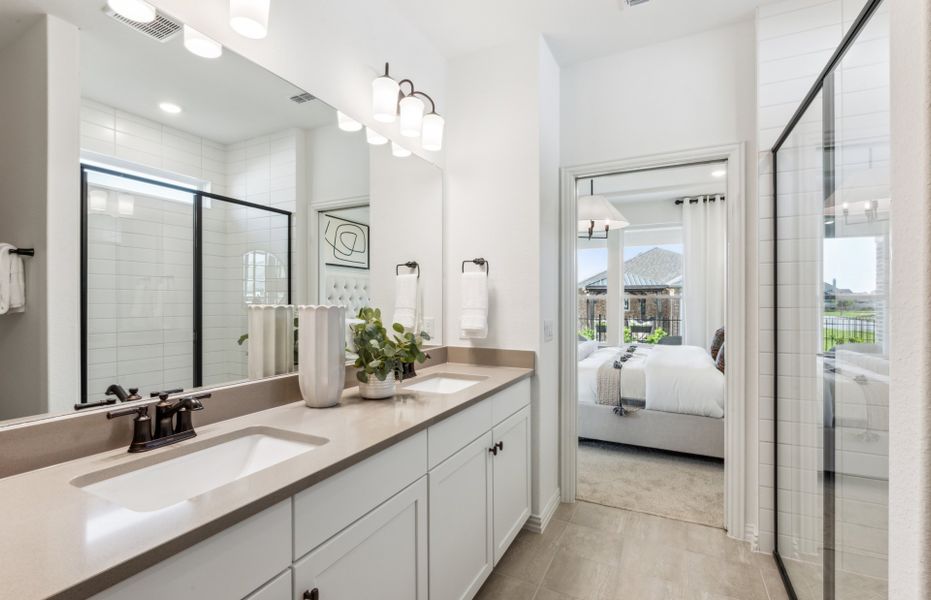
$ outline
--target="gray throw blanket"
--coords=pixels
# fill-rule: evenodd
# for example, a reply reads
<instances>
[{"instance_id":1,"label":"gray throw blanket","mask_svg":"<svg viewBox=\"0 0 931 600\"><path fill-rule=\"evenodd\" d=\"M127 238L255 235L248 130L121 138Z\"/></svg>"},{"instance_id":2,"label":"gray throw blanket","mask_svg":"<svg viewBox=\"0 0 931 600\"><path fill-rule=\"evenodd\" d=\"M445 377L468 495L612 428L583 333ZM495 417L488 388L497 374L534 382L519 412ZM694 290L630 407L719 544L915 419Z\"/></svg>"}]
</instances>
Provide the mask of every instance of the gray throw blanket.
<instances>
[{"instance_id":1,"label":"gray throw blanket","mask_svg":"<svg viewBox=\"0 0 931 600\"><path fill-rule=\"evenodd\" d=\"M611 360L605 361L599 368L597 374L597 403L603 405L616 406L620 405L621 393L620 380L621 368L615 368L616 364L620 366L617 360L620 356L620 353Z\"/></svg>"}]
</instances>

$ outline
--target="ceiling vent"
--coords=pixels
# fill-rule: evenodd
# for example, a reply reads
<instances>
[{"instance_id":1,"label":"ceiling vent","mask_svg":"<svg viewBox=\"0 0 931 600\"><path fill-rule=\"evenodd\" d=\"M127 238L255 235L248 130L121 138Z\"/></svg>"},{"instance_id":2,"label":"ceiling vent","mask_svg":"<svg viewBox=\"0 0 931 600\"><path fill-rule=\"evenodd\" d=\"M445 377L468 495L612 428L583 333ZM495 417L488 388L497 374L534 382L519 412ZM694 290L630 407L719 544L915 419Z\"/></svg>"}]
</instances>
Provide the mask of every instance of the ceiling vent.
<instances>
[{"instance_id":1,"label":"ceiling vent","mask_svg":"<svg viewBox=\"0 0 931 600\"><path fill-rule=\"evenodd\" d=\"M182 28L181 24L166 17L161 14L157 14L156 19L148 23L142 23L126 18L105 6L104 11L108 16L141 33L152 39L163 43L173 38Z\"/></svg>"},{"instance_id":2,"label":"ceiling vent","mask_svg":"<svg viewBox=\"0 0 931 600\"><path fill-rule=\"evenodd\" d=\"M301 104L312 101L316 99L313 95L307 92L303 92L303 93L296 95L290 97L290 100L298 104Z\"/></svg>"}]
</instances>

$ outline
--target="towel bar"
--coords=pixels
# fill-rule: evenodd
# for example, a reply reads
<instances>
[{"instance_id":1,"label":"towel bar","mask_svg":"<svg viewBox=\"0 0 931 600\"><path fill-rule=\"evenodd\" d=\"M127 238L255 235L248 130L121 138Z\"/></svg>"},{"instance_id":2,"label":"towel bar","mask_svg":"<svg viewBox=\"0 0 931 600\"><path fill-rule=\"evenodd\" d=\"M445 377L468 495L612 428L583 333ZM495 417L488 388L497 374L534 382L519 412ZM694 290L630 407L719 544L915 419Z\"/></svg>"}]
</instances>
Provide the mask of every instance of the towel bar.
<instances>
[{"instance_id":1,"label":"towel bar","mask_svg":"<svg viewBox=\"0 0 931 600\"><path fill-rule=\"evenodd\" d=\"M409 261L405 263L401 263L396 265L396 276L399 275L399 270L401 267L405 267L411 270L416 270L418 279L420 276L420 267L417 261Z\"/></svg>"},{"instance_id":2,"label":"towel bar","mask_svg":"<svg viewBox=\"0 0 931 600\"><path fill-rule=\"evenodd\" d=\"M19 248L17 249L10 249L9 252L10 254L14 254L22 256L34 256L36 251L32 248Z\"/></svg>"},{"instance_id":3,"label":"towel bar","mask_svg":"<svg viewBox=\"0 0 931 600\"><path fill-rule=\"evenodd\" d=\"M476 259L466 260L462 261L462 271L464 274L466 264L470 262L480 267L485 266L486 274L490 273L490 267L489 263L486 259L482 258L474 258Z\"/></svg>"}]
</instances>

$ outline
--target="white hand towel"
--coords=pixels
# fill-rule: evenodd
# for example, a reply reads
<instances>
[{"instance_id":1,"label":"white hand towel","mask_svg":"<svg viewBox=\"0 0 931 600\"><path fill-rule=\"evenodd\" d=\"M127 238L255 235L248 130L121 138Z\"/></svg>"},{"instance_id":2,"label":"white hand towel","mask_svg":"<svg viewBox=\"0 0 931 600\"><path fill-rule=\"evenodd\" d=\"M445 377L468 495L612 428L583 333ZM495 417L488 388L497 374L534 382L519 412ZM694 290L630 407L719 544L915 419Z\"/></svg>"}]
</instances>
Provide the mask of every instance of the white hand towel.
<instances>
[{"instance_id":1,"label":"white hand towel","mask_svg":"<svg viewBox=\"0 0 931 600\"><path fill-rule=\"evenodd\" d=\"M460 320L461 338L484 339L488 332L488 293L487 274L483 272L468 272L461 275L461 300L462 304Z\"/></svg>"},{"instance_id":2,"label":"white hand towel","mask_svg":"<svg viewBox=\"0 0 931 600\"><path fill-rule=\"evenodd\" d=\"M0 315L12 312L23 312L25 305L25 287L23 261L21 256L10 253L16 247L5 243L0 243Z\"/></svg>"},{"instance_id":3,"label":"white hand towel","mask_svg":"<svg viewBox=\"0 0 931 600\"><path fill-rule=\"evenodd\" d=\"M413 331L417 323L419 312L419 277L415 274L401 274L396 277L396 288L394 313L392 323L400 323L407 331Z\"/></svg>"}]
</instances>

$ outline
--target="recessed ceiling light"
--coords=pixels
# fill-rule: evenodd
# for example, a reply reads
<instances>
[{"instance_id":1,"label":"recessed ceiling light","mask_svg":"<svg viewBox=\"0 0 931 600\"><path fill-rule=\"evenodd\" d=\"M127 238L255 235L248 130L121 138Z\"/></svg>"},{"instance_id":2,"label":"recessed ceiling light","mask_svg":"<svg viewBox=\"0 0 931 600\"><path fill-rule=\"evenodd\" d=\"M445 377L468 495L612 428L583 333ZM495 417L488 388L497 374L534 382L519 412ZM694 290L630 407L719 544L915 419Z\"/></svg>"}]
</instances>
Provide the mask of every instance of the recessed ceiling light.
<instances>
[{"instance_id":1,"label":"recessed ceiling light","mask_svg":"<svg viewBox=\"0 0 931 600\"><path fill-rule=\"evenodd\" d=\"M720 169L712 171L711 175L716 178L721 178L726 176L728 172L724 169Z\"/></svg>"},{"instance_id":2,"label":"recessed ceiling light","mask_svg":"<svg viewBox=\"0 0 931 600\"><path fill-rule=\"evenodd\" d=\"M107 4L114 12L127 19L140 23L150 23L156 19L156 8L143 0L108 0Z\"/></svg>"},{"instance_id":3,"label":"recessed ceiling light","mask_svg":"<svg viewBox=\"0 0 931 600\"><path fill-rule=\"evenodd\" d=\"M229 6L230 24L233 30L245 37L252 39L261 39L267 36L270 5L270 0L230 0Z\"/></svg>"},{"instance_id":4,"label":"recessed ceiling light","mask_svg":"<svg viewBox=\"0 0 931 600\"><path fill-rule=\"evenodd\" d=\"M183 25L183 43L186 49L197 56L210 59L217 58L222 55L222 45L187 25Z\"/></svg>"},{"instance_id":5,"label":"recessed ceiling light","mask_svg":"<svg viewBox=\"0 0 931 600\"><path fill-rule=\"evenodd\" d=\"M169 102L161 102L158 107L163 111L170 114L178 114L182 111L181 107L176 104Z\"/></svg>"},{"instance_id":6,"label":"recessed ceiling light","mask_svg":"<svg viewBox=\"0 0 931 600\"><path fill-rule=\"evenodd\" d=\"M351 132L361 131L363 124L349 117L340 111L337 111L338 126L340 130Z\"/></svg>"},{"instance_id":7,"label":"recessed ceiling light","mask_svg":"<svg viewBox=\"0 0 931 600\"><path fill-rule=\"evenodd\" d=\"M396 157L402 158L411 156L412 152L400 145L392 141L392 155Z\"/></svg>"}]
</instances>

